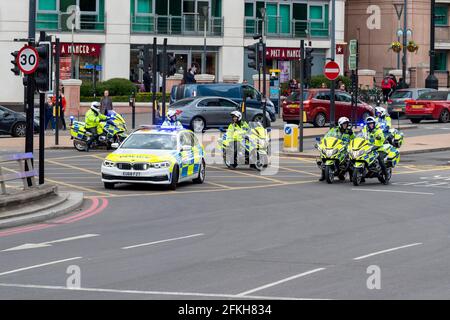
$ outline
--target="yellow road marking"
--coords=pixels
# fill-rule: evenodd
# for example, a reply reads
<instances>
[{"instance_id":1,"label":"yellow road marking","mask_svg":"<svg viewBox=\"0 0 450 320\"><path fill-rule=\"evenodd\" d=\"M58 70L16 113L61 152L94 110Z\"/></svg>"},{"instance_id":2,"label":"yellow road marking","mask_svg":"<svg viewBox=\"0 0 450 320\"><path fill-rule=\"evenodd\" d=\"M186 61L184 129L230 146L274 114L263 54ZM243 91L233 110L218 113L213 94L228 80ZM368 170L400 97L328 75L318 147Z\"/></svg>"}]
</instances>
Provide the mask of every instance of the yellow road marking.
<instances>
[{"instance_id":1,"label":"yellow road marking","mask_svg":"<svg viewBox=\"0 0 450 320\"><path fill-rule=\"evenodd\" d=\"M91 157L95 155L86 154L82 154L84 155L72 156L67 156L61 157L49 158L47 159L54 160L62 160L76 158L80 158Z\"/></svg>"},{"instance_id":2,"label":"yellow road marking","mask_svg":"<svg viewBox=\"0 0 450 320\"><path fill-rule=\"evenodd\" d=\"M320 176L320 174L313 173L306 171L294 169L291 168L278 166L278 168L284 170L293 172L302 173L309 175L316 176Z\"/></svg>"},{"instance_id":3,"label":"yellow road marking","mask_svg":"<svg viewBox=\"0 0 450 320\"><path fill-rule=\"evenodd\" d=\"M263 176L260 176L247 173L240 171L236 170L232 172L234 172L237 174L238 174L246 176L254 177L270 181L275 182L280 184L284 184L284 182L280 180L275 179ZM213 166L209 166L211 167L219 170L222 171L230 172L230 169L226 169L218 167Z\"/></svg>"},{"instance_id":4,"label":"yellow road marking","mask_svg":"<svg viewBox=\"0 0 450 320\"><path fill-rule=\"evenodd\" d=\"M93 193L99 194L110 197L114 197L114 195L110 193L98 191L93 189L80 186L51 179L47 178L46 177L46 181L52 182L56 184L68 187L77 189L88 192Z\"/></svg>"},{"instance_id":5,"label":"yellow road marking","mask_svg":"<svg viewBox=\"0 0 450 320\"><path fill-rule=\"evenodd\" d=\"M279 156L279 158L286 159L294 159L296 160L305 162L310 163L315 163L316 161L310 158L294 157Z\"/></svg>"},{"instance_id":6,"label":"yellow road marking","mask_svg":"<svg viewBox=\"0 0 450 320\"><path fill-rule=\"evenodd\" d=\"M231 187L221 184L213 182L209 182L205 181L204 183L218 187L227 189L231 189Z\"/></svg>"},{"instance_id":7,"label":"yellow road marking","mask_svg":"<svg viewBox=\"0 0 450 320\"><path fill-rule=\"evenodd\" d=\"M97 155L88 155L91 157L99 159L103 161L105 158L106 157L102 157Z\"/></svg>"},{"instance_id":8,"label":"yellow road marking","mask_svg":"<svg viewBox=\"0 0 450 320\"><path fill-rule=\"evenodd\" d=\"M450 171L450 167L446 166L448 167L441 167L432 169L428 169L416 171L412 171L398 172L393 172L393 174L398 175L403 174L407 174L420 173L425 172L442 171Z\"/></svg>"},{"instance_id":9,"label":"yellow road marking","mask_svg":"<svg viewBox=\"0 0 450 320\"><path fill-rule=\"evenodd\" d=\"M96 175L100 176L101 174L98 172L91 170L83 168L78 167L71 165L51 160L46 160L47 162L61 166L77 170L82 171L87 173Z\"/></svg>"},{"instance_id":10,"label":"yellow road marking","mask_svg":"<svg viewBox=\"0 0 450 320\"><path fill-rule=\"evenodd\" d=\"M290 182L286 182L282 184L277 183L277 184L262 185L256 186L251 186L233 187L225 189L205 189L201 190L179 191L157 192L148 194L146 193L130 194L118 195L110 196L115 198L130 197L146 196L167 195L190 194L194 193L211 192L233 191L242 190L248 190L264 188L295 185L304 184L315 182L318 182L315 180L306 180L308 181ZM94 196L88 196L85 198L94 198Z\"/></svg>"}]
</instances>

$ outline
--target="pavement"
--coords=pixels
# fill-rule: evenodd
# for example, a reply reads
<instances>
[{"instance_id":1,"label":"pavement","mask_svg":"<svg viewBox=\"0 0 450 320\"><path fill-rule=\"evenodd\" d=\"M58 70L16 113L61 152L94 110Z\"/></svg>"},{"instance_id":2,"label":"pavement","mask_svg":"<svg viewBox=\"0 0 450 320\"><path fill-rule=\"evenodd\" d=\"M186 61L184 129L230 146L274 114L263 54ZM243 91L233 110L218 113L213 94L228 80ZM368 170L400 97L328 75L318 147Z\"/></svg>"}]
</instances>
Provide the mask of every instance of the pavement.
<instances>
[{"instance_id":1,"label":"pavement","mask_svg":"<svg viewBox=\"0 0 450 320\"><path fill-rule=\"evenodd\" d=\"M0 299L312 299L450 299L449 198L450 180L449 151L404 156L395 170L390 184L386 186L371 178L359 188L347 182L330 185L317 181L319 172L313 160L301 157L277 157L265 175L245 168L230 171L220 163L207 163L206 184L183 183L176 191L168 191L164 187L121 185L112 190L104 190L99 175L99 168L105 152L75 153L71 150L48 150L46 164L47 180L62 189L84 191L87 199L82 207L60 220L0 231Z\"/></svg>"}]
</instances>

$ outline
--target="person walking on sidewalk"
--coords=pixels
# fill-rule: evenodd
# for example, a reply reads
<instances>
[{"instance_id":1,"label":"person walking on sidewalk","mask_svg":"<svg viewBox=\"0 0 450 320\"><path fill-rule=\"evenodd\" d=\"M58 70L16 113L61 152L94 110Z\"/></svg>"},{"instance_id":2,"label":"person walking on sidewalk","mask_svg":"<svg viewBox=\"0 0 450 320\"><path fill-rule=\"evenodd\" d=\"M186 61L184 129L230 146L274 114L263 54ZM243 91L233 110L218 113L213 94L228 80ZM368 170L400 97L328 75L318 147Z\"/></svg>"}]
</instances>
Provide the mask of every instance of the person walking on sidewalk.
<instances>
[{"instance_id":1,"label":"person walking on sidewalk","mask_svg":"<svg viewBox=\"0 0 450 320\"><path fill-rule=\"evenodd\" d=\"M53 115L53 109L54 107L53 102L51 97L49 97L48 96L47 101L45 104L45 119L44 130L48 130L47 129L49 122L51 122L51 126L54 132L55 128L55 119Z\"/></svg>"},{"instance_id":2,"label":"person walking on sidewalk","mask_svg":"<svg viewBox=\"0 0 450 320\"><path fill-rule=\"evenodd\" d=\"M387 103L388 100L395 87L395 83L393 79L389 76L385 76L381 83L381 86L383 94L383 102L386 103Z\"/></svg>"},{"instance_id":3,"label":"person walking on sidewalk","mask_svg":"<svg viewBox=\"0 0 450 320\"><path fill-rule=\"evenodd\" d=\"M111 97L109 95L109 91L107 90L104 91L104 95L102 98L100 102L101 107L100 108L100 112L105 114L106 115L109 113L107 112L113 110L113 105Z\"/></svg>"}]
</instances>

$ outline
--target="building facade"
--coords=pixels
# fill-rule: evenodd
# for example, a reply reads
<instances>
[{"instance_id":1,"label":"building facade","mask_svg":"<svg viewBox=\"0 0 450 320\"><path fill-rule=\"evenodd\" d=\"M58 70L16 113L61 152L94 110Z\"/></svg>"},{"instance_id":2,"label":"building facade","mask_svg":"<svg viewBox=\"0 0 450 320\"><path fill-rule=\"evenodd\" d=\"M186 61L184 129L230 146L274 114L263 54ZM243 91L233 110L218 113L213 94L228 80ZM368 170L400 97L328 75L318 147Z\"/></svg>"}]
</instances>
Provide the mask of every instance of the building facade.
<instances>
[{"instance_id":1,"label":"building facade","mask_svg":"<svg viewBox=\"0 0 450 320\"><path fill-rule=\"evenodd\" d=\"M346 41L358 39L360 52L359 63L359 69L376 70L376 83L380 84L382 77L391 71L402 69L402 52L397 54L389 48L391 43L395 41L402 42L402 38L397 36L397 30L404 29L404 16L405 10L400 10L400 17L397 13L395 4L403 5L404 1L392 0L379 1L371 0L346 0ZM412 40L420 47L416 53L407 52L407 81L412 86L421 87L425 85L425 79L429 72L429 53L430 41L431 7L429 0L407 0L407 26L412 32L408 37L408 41ZM449 86L448 67L450 60L450 29L448 21L450 0L436 0L435 15L436 48L435 68L440 87L444 88Z\"/></svg>"},{"instance_id":2,"label":"building facade","mask_svg":"<svg viewBox=\"0 0 450 320\"><path fill-rule=\"evenodd\" d=\"M96 77L99 81L114 78L126 78L136 82L142 80L142 71L138 67L138 46L153 43L153 38L157 37L160 46L164 38L168 38L168 52L175 54L177 61L177 72L182 74L193 62L200 66L205 65L206 73L215 75L216 81L222 81L225 76L238 76L240 80L251 80L255 70L248 69L246 47L255 42L252 35L260 33L266 37L269 56L268 67L282 69L282 82L299 76L299 64L297 54L301 39L309 40L314 49L313 74L321 74L326 58L331 56L330 21L330 0L274 0L268 1L246 0L37 0L36 37L41 29L61 39L61 79L72 78L71 69L76 78L88 81ZM23 45L12 40L16 38L26 38L28 34L28 0L17 0L3 2L0 11L0 40L3 44L0 48L0 80L3 84L0 94L0 102L23 102L23 88L21 78L14 76L11 71L11 52L19 49ZM344 43L345 11L345 0L336 0L336 43ZM206 34L206 61L203 61L204 39ZM335 58L342 65L345 57L339 55ZM276 52L295 52L291 55L277 55ZM74 31L72 26L75 21L79 22ZM260 9L265 7L265 18ZM75 13L72 8L80 8Z\"/></svg>"}]
</instances>

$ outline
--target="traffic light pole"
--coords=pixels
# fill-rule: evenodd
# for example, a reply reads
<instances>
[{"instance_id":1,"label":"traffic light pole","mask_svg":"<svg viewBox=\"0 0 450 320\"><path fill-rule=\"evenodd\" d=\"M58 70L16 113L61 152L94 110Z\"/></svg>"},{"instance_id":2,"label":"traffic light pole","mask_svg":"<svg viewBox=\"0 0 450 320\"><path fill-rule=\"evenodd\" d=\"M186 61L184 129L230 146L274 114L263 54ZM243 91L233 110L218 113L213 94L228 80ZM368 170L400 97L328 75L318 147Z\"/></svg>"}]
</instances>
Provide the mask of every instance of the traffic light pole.
<instances>
[{"instance_id":1,"label":"traffic light pole","mask_svg":"<svg viewBox=\"0 0 450 320\"><path fill-rule=\"evenodd\" d=\"M45 123L45 93L40 91L39 96L39 108L40 112L39 127L39 185L44 184L45 158L45 127L44 129ZM40 31L40 41L46 41L46 34L44 31Z\"/></svg>"},{"instance_id":2,"label":"traffic light pole","mask_svg":"<svg viewBox=\"0 0 450 320\"><path fill-rule=\"evenodd\" d=\"M267 104L267 94L266 75L266 46L265 42L262 42L261 46L262 46L262 60L263 84L263 95L264 99L263 106L263 123L265 128L269 127L268 126L266 114Z\"/></svg>"},{"instance_id":3,"label":"traffic light pole","mask_svg":"<svg viewBox=\"0 0 450 320\"><path fill-rule=\"evenodd\" d=\"M335 61L336 47L335 22L336 24L335 11L335 0L332 0L332 7L331 18L332 16L331 25L331 61ZM334 79L331 83L330 104L330 128L331 128L335 127L335 81Z\"/></svg>"},{"instance_id":4,"label":"traffic light pole","mask_svg":"<svg viewBox=\"0 0 450 320\"><path fill-rule=\"evenodd\" d=\"M152 76L152 124L155 125L156 123L157 101L156 102L157 82L157 61L158 57L157 56L158 52L157 45L157 39L158 38L154 37L153 42L153 46L152 51L153 55Z\"/></svg>"},{"instance_id":5,"label":"traffic light pole","mask_svg":"<svg viewBox=\"0 0 450 320\"><path fill-rule=\"evenodd\" d=\"M163 63L162 70L162 80L163 78L162 85L162 114L163 120L161 121L164 121L166 114L166 93L165 95L166 87L166 81L168 65L167 60L167 38L164 38L163 46L162 59L162 65Z\"/></svg>"},{"instance_id":6,"label":"traffic light pole","mask_svg":"<svg viewBox=\"0 0 450 320\"><path fill-rule=\"evenodd\" d=\"M60 100L59 98L60 94L59 90L60 72L60 39L56 37L55 46L55 87L54 91L55 97L55 124L56 122L55 129L55 145L59 145L59 110Z\"/></svg>"},{"instance_id":7,"label":"traffic light pole","mask_svg":"<svg viewBox=\"0 0 450 320\"><path fill-rule=\"evenodd\" d=\"M299 152L303 152L303 145L304 125L303 121L304 103L303 95L304 91L304 81L305 77L304 73L305 67L304 69L305 63L305 45L304 40L301 40L300 51L300 94L299 123L299 134L298 138Z\"/></svg>"},{"instance_id":8,"label":"traffic light pole","mask_svg":"<svg viewBox=\"0 0 450 320\"><path fill-rule=\"evenodd\" d=\"M27 96L26 119L26 126L25 149L25 153L33 153L33 145L34 123L34 91L35 93L34 75L30 73L27 77ZM34 47L35 45L35 35L36 29L35 25L36 13L36 0L29 0L29 14L28 37L28 45ZM27 178L27 182L28 186L32 186L31 178ZM27 165L26 166L26 170L32 170Z\"/></svg>"}]
</instances>

